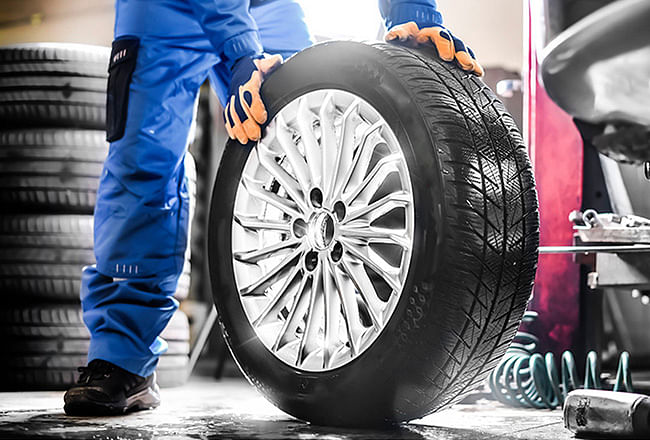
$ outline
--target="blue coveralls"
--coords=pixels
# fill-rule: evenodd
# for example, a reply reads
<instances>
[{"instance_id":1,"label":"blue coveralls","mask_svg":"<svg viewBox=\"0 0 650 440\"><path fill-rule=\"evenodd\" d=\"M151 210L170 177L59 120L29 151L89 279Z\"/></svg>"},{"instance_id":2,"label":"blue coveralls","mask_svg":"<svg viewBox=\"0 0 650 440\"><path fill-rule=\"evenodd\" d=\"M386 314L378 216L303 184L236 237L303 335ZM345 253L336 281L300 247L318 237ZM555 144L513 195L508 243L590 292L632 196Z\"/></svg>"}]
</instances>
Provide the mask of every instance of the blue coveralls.
<instances>
[{"instance_id":1,"label":"blue coveralls","mask_svg":"<svg viewBox=\"0 0 650 440\"><path fill-rule=\"evenodd\" d=\"M226 102L232 64L241 56L254 56L264 52L281 55L286 58L312 44L300 5L294 0L200 0L116 0L115 38L120 50L112 52L111 69L119 69L133 62L132 72L111 70L111 76L123 78L117 85L109 86L109 93L129 99L123 103L124 117L123 134L114 135L100 180L95 211L95 247L96 265L85 268L82 275L81 298L84 322L92 335L87 361L103 359L141 376L151 375L167 345L159 336L178 306L173 296L183 264L187 241L189 199L183 164L198 91L207 76L222 103ZM380 10L388 27L414 19L421 27L441 23L434 0L380 0ZM114 114L108 119L121 117Z\"/></svg>"}]
</instances>

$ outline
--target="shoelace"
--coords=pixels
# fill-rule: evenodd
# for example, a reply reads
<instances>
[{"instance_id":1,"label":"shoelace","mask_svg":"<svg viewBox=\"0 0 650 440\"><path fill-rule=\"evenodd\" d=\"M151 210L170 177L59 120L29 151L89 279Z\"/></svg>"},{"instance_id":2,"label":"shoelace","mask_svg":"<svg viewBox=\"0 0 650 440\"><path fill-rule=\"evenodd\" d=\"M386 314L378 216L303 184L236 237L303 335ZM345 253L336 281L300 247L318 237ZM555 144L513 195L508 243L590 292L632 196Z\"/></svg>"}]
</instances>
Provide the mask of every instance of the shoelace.
<instances>
[{"instance_id":1,"label":"shoelace","mask_svg":"<svg viewBox=\"0 0 650 440\"><path fill-rule=\"evenodd\" d=\"M78 367L77 369L80 374L78 381L78 383L88 383L95 379L99 379L104 377L108 377L111 372L115 370L115 366L109 363L99 360L93 360L88 366L82 367Z\"/></svg>"}]
</instances>

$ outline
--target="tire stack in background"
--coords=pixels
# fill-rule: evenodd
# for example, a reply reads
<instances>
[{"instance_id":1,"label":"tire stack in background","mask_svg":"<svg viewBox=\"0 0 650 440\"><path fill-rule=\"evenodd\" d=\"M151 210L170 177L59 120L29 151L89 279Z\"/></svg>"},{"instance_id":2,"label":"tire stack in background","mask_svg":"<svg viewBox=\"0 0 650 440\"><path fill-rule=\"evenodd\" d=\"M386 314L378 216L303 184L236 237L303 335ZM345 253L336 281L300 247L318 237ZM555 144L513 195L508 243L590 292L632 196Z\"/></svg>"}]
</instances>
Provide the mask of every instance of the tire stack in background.
<instances>
[{"instance_id":1,"label":"tire stack in background","mask_svg":"<svg viewBox=\"0 0 650 440\"><path fill-rule=\"evenodd\" d=\"M19 45L0 48L0 220L0 289L3 305L0 309L0 333L5 347L0 370L0 390L64 389L76 381L78 367L86 364L89 335L82 321L79 297L81 271L84 266L94 264L93 239L93 212L99 178L108 149L105 139L105 114L107 71L110 49L102 47L52 43ZM168 341L169 349L159 362L158 381L161 386L173 386L185 383L189 342L189 323L183 312L177 311L162 336ZM179 300L186 297L189 290L189 252L176 295ZM191 195L195 192L196 175L193 160L188 156L187 167Z\"/></svg>"}]
</instances>

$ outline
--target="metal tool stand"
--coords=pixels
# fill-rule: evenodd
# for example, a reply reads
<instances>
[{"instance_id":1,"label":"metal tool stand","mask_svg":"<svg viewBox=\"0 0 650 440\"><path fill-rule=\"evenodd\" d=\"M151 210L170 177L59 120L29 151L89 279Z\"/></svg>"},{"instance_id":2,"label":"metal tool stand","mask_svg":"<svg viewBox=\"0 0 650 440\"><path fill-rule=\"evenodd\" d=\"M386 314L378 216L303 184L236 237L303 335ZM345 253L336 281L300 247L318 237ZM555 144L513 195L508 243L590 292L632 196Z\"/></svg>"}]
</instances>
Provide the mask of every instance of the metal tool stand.
<instances>
[{"instance_id":1,"label":"metal tool stand","mask_svg":"<svg viewBox=\"0 0 650 440\"><path fill-rule=\"evenodd\" d=\"M599 214L592 210L587 210L583 213L575 212L570 215L570 220L574 222L575 240L574 246L556 246L540 247L540 253L571 253L576 255L576 262L590 266L592 270L588 276L588 284L591 289L610 287L646 289L650 289L650 220L642 217L631 215L621 216L614 214Z\"/></svg>"},{"instance_id":2,"label":"metal tool stand","mask_svg":"<svg viewBox=\"0 0 650 440\"><path fill-rule=\"evenodd\" d=\"M650 289L650 220L633 215L599 214L592 210L581 212L571 212L570 219L574 224L574 246L552 246L540 247L540 254L552 254L567 253L574 254L575 262L588 268L587 285L594 293L595 297L586 302L587 306L584 317L586 329L591 329L585 336L585 344L589 350L601 351L601 328L603 296L603 289L622 288L631 289L639 295Z\"/></svg>"}]
</instances>

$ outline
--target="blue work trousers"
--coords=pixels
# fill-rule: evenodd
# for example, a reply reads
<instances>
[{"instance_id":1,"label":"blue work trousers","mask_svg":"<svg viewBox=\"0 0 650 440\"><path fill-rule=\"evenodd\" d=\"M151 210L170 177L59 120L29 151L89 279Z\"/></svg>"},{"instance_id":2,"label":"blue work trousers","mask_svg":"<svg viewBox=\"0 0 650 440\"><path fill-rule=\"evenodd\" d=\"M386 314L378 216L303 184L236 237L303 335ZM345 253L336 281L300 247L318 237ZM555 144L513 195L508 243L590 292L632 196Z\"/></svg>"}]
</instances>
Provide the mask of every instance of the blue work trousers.
<instances>
[{"instance_id":1,"label":"blue work trousers","mask_svg":"<svg viewBox=\"0 0 650 440\"><path fill-rule=\"evenodd\" d=\"M124 114L122 133L114 134L100 180L95 211L95 247L96 265L83 269L81 295L84 321L91 334L88 361L103 359L141 376L151 375L167 345L159 336L179 304L173 297L182 268L187 244L189 198L183 164L199 88L208 77L222 104L226 101L230 73L188 8L180 0L148 2L117 0L116 5L115 41L123 40L129 50L114 54L115 64L133 62L133 68L113 77L121 78L114 88L124 87L128 100L120 99L120 90L109 90L110 99L116 99L111 108L123 108ZM249 9L258 27L261 42L266 52L287 57L312 44L301 9L294 0L275 0L261 3ZM121 118L119 113L109 115L109 127Z\"/></svg>"}]
</instances>

